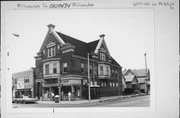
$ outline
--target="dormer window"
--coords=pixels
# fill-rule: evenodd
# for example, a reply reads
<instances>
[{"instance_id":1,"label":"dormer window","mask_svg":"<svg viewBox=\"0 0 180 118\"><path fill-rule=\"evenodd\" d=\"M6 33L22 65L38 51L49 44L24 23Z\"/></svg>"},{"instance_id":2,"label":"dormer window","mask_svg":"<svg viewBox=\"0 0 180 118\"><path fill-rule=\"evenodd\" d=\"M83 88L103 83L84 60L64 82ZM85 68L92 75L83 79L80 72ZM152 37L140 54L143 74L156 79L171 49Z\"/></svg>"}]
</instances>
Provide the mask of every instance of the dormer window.
<instances>
[{"instance_id":1,"label":"dormer window","mask_svg":"<svg viewBox=\"0 0 180 118\"><path fill-rule=\"evenodd\" d=\"M56 47L54 45L53 47L49 47L47 53L48 51L48 57L52 57L56 55Z\"/></svg>"},{"instance_id":2,"label":"dormer window","mask_svg":"<svg viewBox=\"0 0 180 118\"><path fill-rule=\"evenodd\" d=\"M100 60L102 60L106 61L106 57L105 53L100 52Z\"/></svg>"}]
</instances>

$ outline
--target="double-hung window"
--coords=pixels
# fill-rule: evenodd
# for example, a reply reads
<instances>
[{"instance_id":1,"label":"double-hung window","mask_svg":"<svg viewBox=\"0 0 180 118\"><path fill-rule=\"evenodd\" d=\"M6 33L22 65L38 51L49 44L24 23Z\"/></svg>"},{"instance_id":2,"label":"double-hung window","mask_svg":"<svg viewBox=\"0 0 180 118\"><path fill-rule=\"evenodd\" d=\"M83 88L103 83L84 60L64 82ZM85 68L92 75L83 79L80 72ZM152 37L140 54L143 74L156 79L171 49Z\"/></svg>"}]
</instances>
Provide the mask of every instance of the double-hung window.
<instances>
[{"instance_id":1,"label":"double-hung window","mask_svg":"<svg viewBox=\"0 0 180 118\"><path fill-rule=\"evenodd\" d=\"M49 64L48 64L46 65L45 66L45 75L49 75Z\"/></svg>"},{"instance_id":2,"label":"double-hung window","mask_svg":"<svg viewBox=\"0 0 180 118\"><path fill-rule=\"evenodd\" d=\"M103 75L103 66L100 66L100 75Z\"/></svg>"},{"instance_id":3,"label":"double-hung window","mask_svg":"<svg viewBox=\"0 0 180 118\"><path fill-rule=\"evenodd\" d=\"M106 75L110 75L110 70L109 66L106 66Z\"/></svg>"},{"instance_id":4,"label":"double-hung window","mask_svg":"<svg viewBox=\"0 0 180 118\"><path fill-rule=\"evenodd\" d=\"M63 72L66 73L67 71L67 63L64 63L63 66Z\"/></svg>"},{"instance_id":5,"label":"double-hung window","mask_svg":"<svg viewBox=\"0 0 180 118\"><path fill-rule=\"evenodd\" d=\"M84 65L85 64L81 63L81 72L84 73L85 68L84 70Z\"/></svg>"},{"instance_id":6,"label":"double-hung window","mask_svg":"<svg viewBox=\"0 0 180 118\"><path fill-rule=\"evenodd\" d=\"M48 53L48 57L52 57L56 55L56 47L54 45L53 47L49 47L47 53Z\"/></svg>"},{"instance_id":7,"label":"double-hung window","mask_svg":"<svg viewBox=\"0 0 180 118\"><path fill-rule=\"evenodd\" d=\"M106 61L106 57L105 53L100 52L100 59Z\"/></svg>"},{"instance_id":8,"label":"double-hung window","mask_svg":"<svg viewBox=\"0 0 180 118\"><path fill-rule=\"evenodd\" d=\"M53 72L54 74L57 73L57 63L53 63Z\"/></svg>"}]
</instances>

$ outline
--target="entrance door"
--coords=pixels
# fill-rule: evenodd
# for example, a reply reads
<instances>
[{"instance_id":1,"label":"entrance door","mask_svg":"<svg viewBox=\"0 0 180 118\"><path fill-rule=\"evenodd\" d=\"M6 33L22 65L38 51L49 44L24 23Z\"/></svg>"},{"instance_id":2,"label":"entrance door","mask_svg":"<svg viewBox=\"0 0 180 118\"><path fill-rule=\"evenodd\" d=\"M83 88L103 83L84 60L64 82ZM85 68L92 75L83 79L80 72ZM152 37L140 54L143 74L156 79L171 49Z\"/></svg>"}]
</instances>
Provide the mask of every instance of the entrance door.
<instances>
[{"instance_id":1,"label":"entrance door","mask_svg":"<svg viewBox=\"0 0 180 118\"><path fill-rule=\"evenodd\" d=\"M58 87L52 87L52 91L54 94L55 95L59 95Z\"/></svg>"}]
</instances>

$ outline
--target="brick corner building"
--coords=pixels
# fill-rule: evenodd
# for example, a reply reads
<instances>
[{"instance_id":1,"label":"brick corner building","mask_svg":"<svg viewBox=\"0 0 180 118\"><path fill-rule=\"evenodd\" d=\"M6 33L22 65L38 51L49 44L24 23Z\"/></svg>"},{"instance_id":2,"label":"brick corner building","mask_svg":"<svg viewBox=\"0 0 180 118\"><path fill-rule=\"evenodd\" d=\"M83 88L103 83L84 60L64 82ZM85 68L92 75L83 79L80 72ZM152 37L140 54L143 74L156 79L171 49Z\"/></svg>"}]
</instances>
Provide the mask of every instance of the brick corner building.
<instances>
[{"instance_id":1,"label":"brick corner building","mask_svg":"<svg viewBox=\"0 0 180 118\"><path fill-rule=\"evenodd\" d=\"M121 71L122 67L116 62L110 54L104 39L105 35L100 35L100 39L87 43L64 34L60 32L57 32L53 29L56 27L52 24L48 24L48 31L42 44L39 51L35 57L36 64L35 71L36 81L35 79L36 97L42 100L53 100L51 92L56 95L60 94L59 93L58 84L58 78L62 78L62 85L61 89L62 99L66 101L68 92L72 93L73 98L87 98L87 93L88 95L87 89L88 65L87 56L89 52L89 70L91 81L91 92L92 98L96 98L104 96L113 96L122 94L122 76Z\"/></svg>"}]
</instances>

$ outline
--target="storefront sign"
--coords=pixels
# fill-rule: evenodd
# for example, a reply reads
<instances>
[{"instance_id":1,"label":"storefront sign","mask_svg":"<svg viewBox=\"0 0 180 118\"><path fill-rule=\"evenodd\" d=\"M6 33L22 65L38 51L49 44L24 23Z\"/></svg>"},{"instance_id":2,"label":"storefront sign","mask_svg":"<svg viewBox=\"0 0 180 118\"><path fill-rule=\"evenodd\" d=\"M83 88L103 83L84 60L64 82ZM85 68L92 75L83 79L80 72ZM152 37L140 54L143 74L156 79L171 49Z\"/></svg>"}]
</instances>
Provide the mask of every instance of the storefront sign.
<instances>
[{"instance_id":1,"label":"storefront sign","mask_svg":"<svg viewBox=\"0 0 180 118\"><path fill-rule=\"evenodd\" d=\"M71 85L75 84L78 85L76 84L80 85L81 84L81 80L62 80L63 85Z\"/></svg>"},{"instance_id":2,"label":"storefront sign","mask_svg":"<svg viewBox=\"0 0 180 118\"><path fill-rule=\"evenodd\" d=\"M18 79L17 82L17 89L24 89L24 79L22 78L23 79Z\"/></svg>"}]
</instances>

